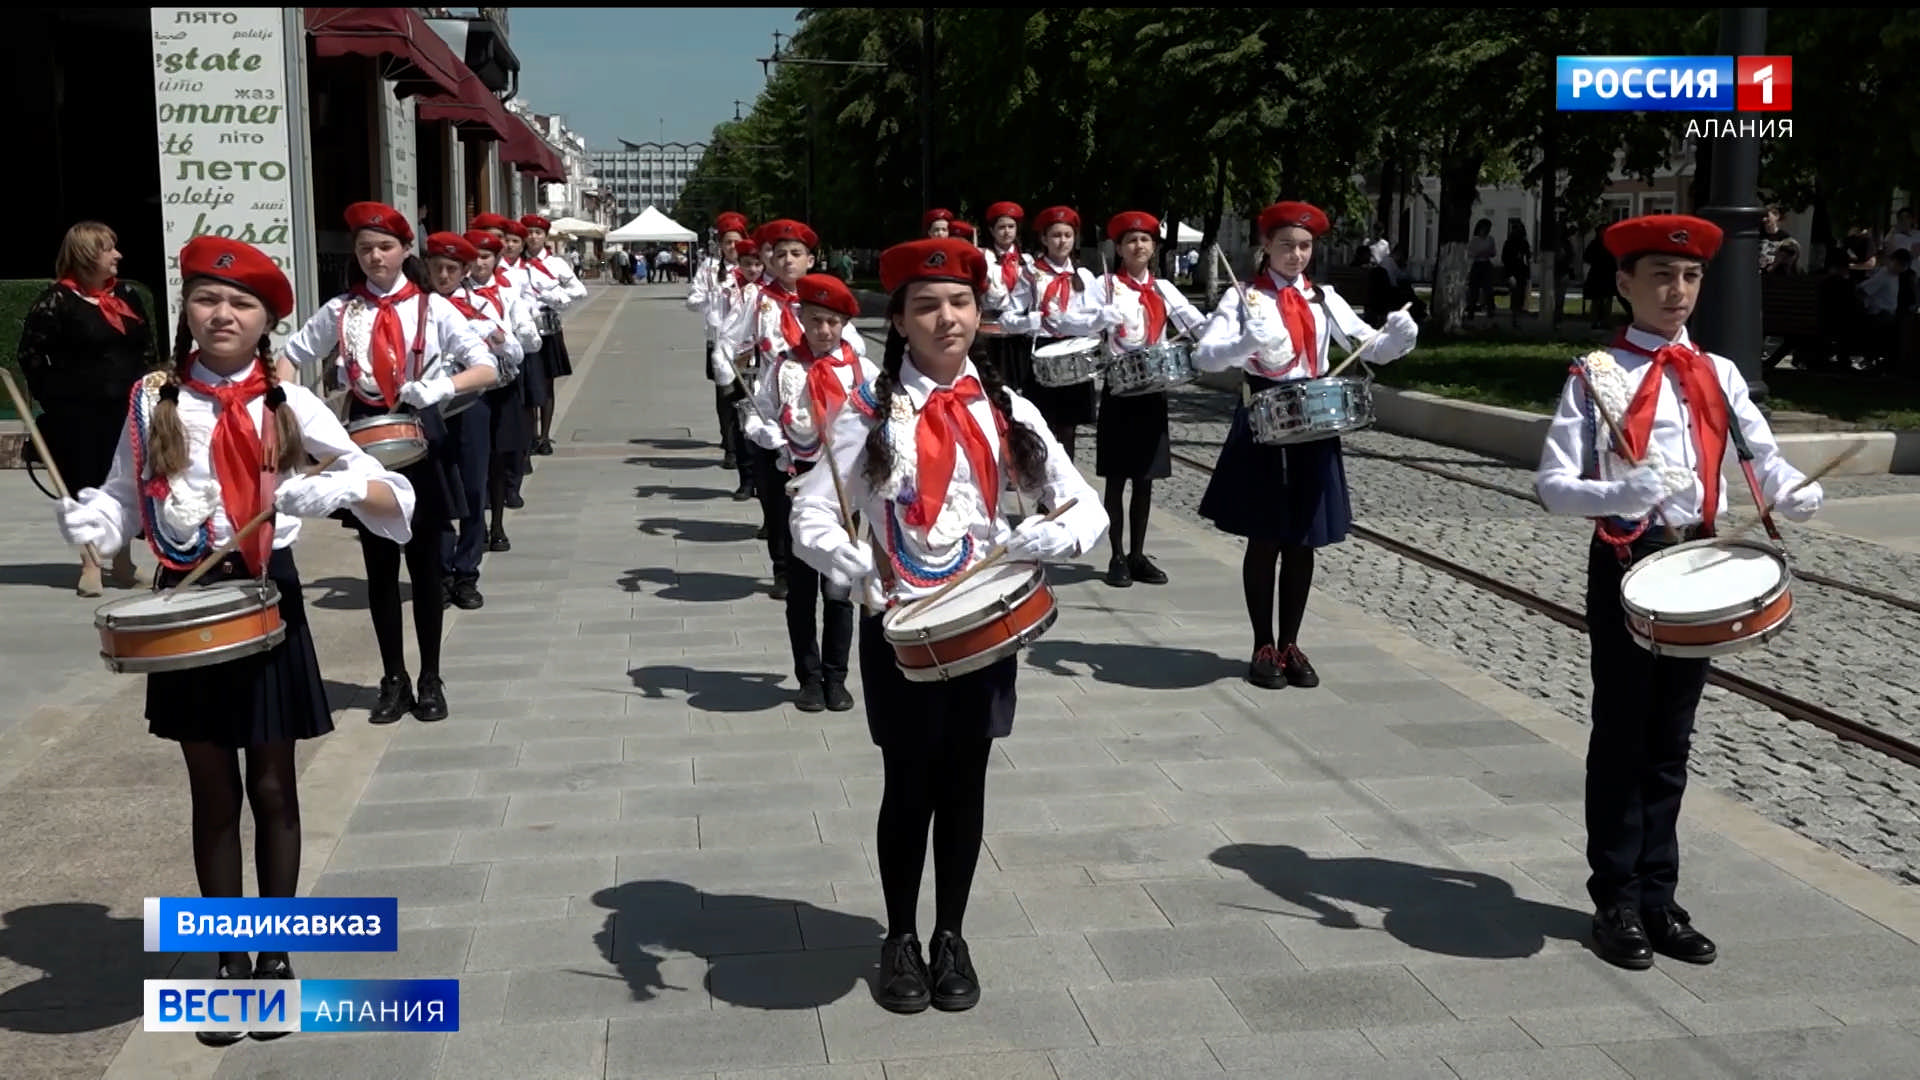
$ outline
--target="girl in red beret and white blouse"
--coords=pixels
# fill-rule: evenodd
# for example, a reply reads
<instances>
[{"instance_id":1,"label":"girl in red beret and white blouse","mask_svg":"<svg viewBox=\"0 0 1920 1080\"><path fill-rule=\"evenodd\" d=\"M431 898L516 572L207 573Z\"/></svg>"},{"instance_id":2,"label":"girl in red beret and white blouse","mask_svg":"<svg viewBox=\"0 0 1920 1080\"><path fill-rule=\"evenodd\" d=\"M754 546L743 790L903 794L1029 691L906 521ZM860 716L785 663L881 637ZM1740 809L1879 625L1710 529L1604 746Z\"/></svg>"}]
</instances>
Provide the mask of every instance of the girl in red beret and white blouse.
<instances>
[{"instance_id":1,"label":"girl in red beret and white blouse","mask_svg":"<svg viewBox=\"0 0 1920 1080\"><path fill-rule=\"evenodd\" d=\"M539 357L557 394L557 381L573 373L560 317L561 313L588 297L587 289L567 260L548 249L550 222L542 216L529 214L518 219L526 231L524 264L531 279L544 278L547 282L540 302L553 313L550 333L545 334ZM550 455L553 451L550 434L554 411L553 395L549 395L538 408L538 433L531 447L531 453Z\"/></svg>"},{"instance_id":2,"label":"girl in red beret and white blouse","mask_svg":"<svg viewBox=\"0 0 1920 1080\"><path fill-rule=\"evenodd\" d=\"M56 519L65 540L110 554L143 534L160 562L155 588L171 588L268 506L278 514L252 532L202 580L218 584L264 578L275 586L285 638L273 648L216 664L147 675L145 712L151 734L180 743L189 778L193 862L203 897L243 896L242 801L252 804L258 896L294 897L302 858L295 743L331 732L333 723L291 549L301 532L301 520L349 512L387 542L407 542L414 501L412 484L359 449L321 398L296 383L279 382L267 334L294 309L293 287L265 252L236 240L202 235L179 252L183 306L171 360L131 387L127 421L106 483L60 502ZM220 979L294 979L286 953L221 953L216 972ZM199 1032L202 1043L227 1046L245 1037L242 1032ZM292 475L311 458L336 460L317 476Z\"/></svg>"},{"instance_id":3,"label":"girl in red beret and white blouse","mask_svg":"<svg viewBox=\"0 0 1920 1080\"><path fill-rule=\"evenodd\" d=\"M927 238L943 238L950 235L951 224L955 219L955 215L948 209L930 209L923 214L922 223L923 232Z\"/></svg>"},{"instance_id":4,"label":"girl in red beret and white blouse","mask_svg":"<svg viewBox=\"0 0 1920 1080\"><path fill-rule=\"evenodd\" d=\"M712 377L713 358L727 317L728 279L734 276L738 264L737 249L748 233L748 223L743 214L727 210L716 217L714 227L717 239L714 252L704 257L691 277L685 302L687 310L701 314L705 328L706 348L701 360L702 370ZM747 456L739 443L740 436L737 412L727 399L726 388L716 387L715 402L720 442L723 452L723 468L733 470L740 467L740 459Z\"/></svg>"},{"instance_id":5,"label":"girl in red beret and white blouse","mask_svg":"<svg viewBox=\"0 0 1920 1080\"><path fill-rule=\"evenodd\" d=\"M1316 548L1344 540L1352 519L1339 437L1281 446L1255 443L1246 405L1239 406L1199 511L1223 531L1247 538L1242 582L1255 642L1247 679L1255 685L1271 689L1318 686L1318 677L1298 643L1312 581ZM1208 372L1244 368L1246 391L1256 394L1295 381L1325 377L1330 370L1329 342L1353 349L1374 332L1332 288L1310 282L1305 275L1317 239L1330 227L1324 211L1303 202L1280 202L1265 209L1257 219L1263 250L1260 266L1244 290L1224 293L1194 353L1195 366ZM1362 359L1380 365L1407 354L1417 341L1417 323L1403 311L1390 316ZM1276 576L1280 615L1275 623Z\"/></svg>"},{"instance_id":6,"label":"girl in red beret and white blouse","mask_svg":"<svg viewBox=\"0 0 1920 1080\"><path fill-rule=\"evenodd\" d=\"M1033 335L1036 350L1069 338L1089 337L1121 321L1113 306L1103 304L1092 271L1076 267L1073 261L1082 221L1072 208L1057 206L1039 212L1033 223L1045 250L1021 279L1010 300L1010 310L1002 313L998 324L1005 333ZM1055 437L1071 456L1074 451L1077 427L1095 420L1095 387L1093 381L1061 387L1042 386L1034 379L1030 355L1025 370L1007 375L1041 412Z\"/></svg>"}]
</instances>

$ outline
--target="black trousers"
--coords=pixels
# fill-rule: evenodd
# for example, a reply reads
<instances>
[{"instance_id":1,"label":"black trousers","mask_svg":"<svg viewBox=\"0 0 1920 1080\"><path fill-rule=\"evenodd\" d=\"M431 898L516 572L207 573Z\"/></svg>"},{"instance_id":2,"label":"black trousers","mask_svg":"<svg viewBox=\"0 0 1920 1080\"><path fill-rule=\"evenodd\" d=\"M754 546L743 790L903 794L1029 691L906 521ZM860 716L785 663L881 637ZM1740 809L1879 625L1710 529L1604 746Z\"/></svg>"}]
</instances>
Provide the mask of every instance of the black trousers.
<instances>
[{"instance_id":1,"label":"black trousers","mask_svg":"<svg viewBox=\"0 0 1920 1080\"><path fill-rule=\"evenodd\" d=\"M776 577L787 575L791 566L791 542L788 521L792 504L784 489L789 477L779 464L779 453L748 443L748 457L753 461L755 484L760 505L762 509L772 573Z\"/></svg>"},{"instance_id":2,"label":"black trousers","mask_svg":"<svg viewBox=\"0 0 1920 1080\"><path fill-rule=\"evenodd\" d=\"M1592 729L1586 767L1585 806L1590 896L1598 908L1622 904L1652 911L1674 902L1679 870L1677 824L1687 780L1688 758L1696 711L1709 671L1709 660L1658 657L1634 642L1627 629L1619 590L1625 568L1612 547L1596 540L1590 550L1586 607L1591 654ZM1635 562L1665 545L1643 540L1632 548Z\"/></svg>"},{"instance_id":3,"label":"black trousers","mask_svg":"<svg viewBox=\"0 0 1920 1080\"><path fill-rule=\"evenodd\" d=\"M716 387L716 409L723 453L733 455L741 489L752 489L756 479L756 469L754 455L757 449L746 438L742 430L738 411L728 389Z\"/></svg>"},{"instance_id":4,"label":"black trousers","mask_svg":"<svg viewBox=\"0 0 1920 1080\"><path fill-rule=\"evenodd\" d=\"M763 487L761 498L776 528L787 538L783 548L788 586L785 616L795 667L795 678L803 685L816 680L845 686L856 616L850 595L836 598L826 595L826 577L799 558L793 558L790 529L791 501L785 490L784 476L780 483ZM802 474L811 469L813 463L800 463L796 466ZM771 501L765 492L772 490Z\"/></svg>"}]
</instances>

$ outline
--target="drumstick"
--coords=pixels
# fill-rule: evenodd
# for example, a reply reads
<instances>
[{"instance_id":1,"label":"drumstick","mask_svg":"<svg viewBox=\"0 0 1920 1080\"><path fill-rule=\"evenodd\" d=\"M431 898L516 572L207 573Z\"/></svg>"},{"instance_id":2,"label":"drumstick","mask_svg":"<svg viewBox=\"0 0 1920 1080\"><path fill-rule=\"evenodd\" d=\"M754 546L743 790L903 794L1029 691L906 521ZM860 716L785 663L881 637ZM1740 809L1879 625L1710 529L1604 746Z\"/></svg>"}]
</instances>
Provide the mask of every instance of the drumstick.
<instances>
[{"instance_id":1,"label":"drumstick","mask_svg":"<svg viewBox=\"0 0 1920 1080\"><path fill-rule=\"evenodd\" d=\"M821 435L821 442L825 465L831 474L841 514L843 526L847 532L850 542L857 544L859 539L854 520L837 466L832 446L831 430ZM864 610L866 605L863 597L861 604Z\"/></svg>"},{"instance_id":2,"label":"drumstick","mask_svg":"<svg viewBox=\"0 0 1920 1080\"><path fill-rule=\"evenodd\" d=\"M1216 242L1212 250L1217 263L1224 266L1231 282L1241 301L1241 323L1244 334L1245 321L1251 314L1246 288L1239 281L1229 261ZM1242 406L1248 406L1251 400L1251 392L1244 379L1241 384Z\"/></svg>"},{"instance_id":3,"label":"drumstick","mask_svg":"<svg viewBox=\"0 0 1920 1080\"><path fill-rule=\"evenodd\" d=\"M4 380L8 392L17 412L25 426L32 441L46 466L56 494L63 500L71 498L54 458L11 372L0 366L0 380ZM96 564L103 561L91 543L84 546L89 559Z\"/></svg>"},{"instance_id":4,"label":"drumstick","mask_svg":"<svg viewBox=\"0 0 1920 1080\"><path fill-rule=\"evenodd\" d=\"M1007 545L1003 543L995 546L982 560L958 575L936 592L924 598L912 602L913 605L929 604L940 599L976 573L995 563L1007 554ZM1045 517L1044 521L1054 521L1078 503L1076 497L1056 508Z\"/></svg>"},{"instance_id":5,"label":"drumstick","mask_svg":"<svg viewBox=\"0 0 1920 1080\"><path fill-rule=\"evenodd\" d=\"M1608 411L1592 385L1584 363L1576 363L1573 367L1583 384L1586 394L1608 429L1616 449L1624 458L1628 449L1625 437L1617 421ZM1662 522L1666 538L1671 543L1678 540L1676 531L1670 522L1666 522L1663 517ZM1626 458L1636 469L1644 462L1644 456L1640 458Z\"/></svg>"},{"instance_id":6,"label":"drumstick","mask_svg":"<svg viewBox=\"0 0 1920 1080\"><path fill-rule=\"evenodd\" d=\"M191 570L188 575L166 593L164 599L170 601L175 595L195 583L228 555L255 529L276 513L276 507L269 506L235 532L228 540ZM339 455L331 455L302 472L301 476L309 477L316 476L338 461Z\"/></svg>"},{"instance_id":7,"label":"drumstick","mask_svg":"<svg viewBox=\"0 0 1920 1080\"><path fill-rule=\"evenodd\" d=\"M1867 443L1863 441L1851 444L1832 459L1813 473L1806 476L1768 503L1760 518L1748 523L1742 531L1748 531L1764 523L1765 519L1773 513L1781 499L1790 497L1809 485L1816 482L1863 451Z\"/></svg>"},{"instance_id":8,"label":"drumstick","mask_svg":"<svg viewBox=\"0 0 1920 1080\"><path fill-rule=\"evenodd\" d=\"M1384 322L1381 327L1376 329L1326 377L1331 378L1337 376L1357 359L1384 334L1385 328ZM1411 301L1398 310L1402 313L1410 311Z\"/></svg>"}]
</instances>

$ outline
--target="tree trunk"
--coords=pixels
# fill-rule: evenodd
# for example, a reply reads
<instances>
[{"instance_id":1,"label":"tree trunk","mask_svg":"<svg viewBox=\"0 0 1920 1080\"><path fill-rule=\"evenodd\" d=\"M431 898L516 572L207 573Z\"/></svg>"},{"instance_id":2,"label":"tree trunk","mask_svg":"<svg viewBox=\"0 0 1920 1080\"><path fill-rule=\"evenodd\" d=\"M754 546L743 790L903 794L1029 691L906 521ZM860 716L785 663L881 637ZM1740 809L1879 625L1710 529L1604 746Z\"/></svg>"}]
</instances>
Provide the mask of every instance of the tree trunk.
<instances>
[{"instance_id":1,"label":"tree trunk","mask_svg":"<svg viewBox=\"0 0 1920 1080\"><path fill-rule=\"evenodd\" d=\"M1389 143L1381 170L1376 215L1383 237L1388 239L1390 246L1394 244L1393 230L1396 221L1395 206L1400 180L1397 144Z\"/></svg>"},{"instance_id":2,"label":"tree trunk","mask_svg":"<svg viewBox=\"0 0 1920 1080\"><path fill-rule=\"evenodd\" d=\"M1219 296L1218 279L1219 271L1218 260L1212 256L1218 242L1223 218L1226 198L1227 166L1224 156L1215 156L1216 167L1210 204L1203 221L1202 255L1200 264L1206 297L1210 303Z\"/></svg>"},{"instance_id":3,"label":"tree trunk","mask_svg":"<svg viewBox=\"0 0 1920 1080\"><path fill-rule=\"evenodd\" d=\"M1545 278L1541 285L1542 309L1548 327L1557 328L1561 319L1563 289L1559 263L1560 241L1563 229L1559 183L1560 129L1557 112L1545 115L1542 151L1538 265L1544 268Z\"/></svg>"},{"instance_id":4,"label":"tree trunk","mask_svg":"<svg viewBox=\"0 0 1920 1080\"><path fill-rule=\"evenodd\" d=\"M1697 215L1702 207L1709 205L1711 200L1711 179L1713 159L1713 140L1695 140L1695 169L1690 188L1691 205L1686 212Z\"/></svg>"},{"instance_id":5,"label":"tree trunk","mask_svg":"<svg viewBox=\"0 0 1920 1080\"><path fill-rule=\"evenodd\" d=\"M1439 332L1450 333L1459 330L1463 325L1468 261L1466 253L1474 207L1477 201L1478 178L1485 155L1481 149L1446 154L1440 169L1440 195L1436 237L1439 248L1430 315L1436 321Z\"/></svg>"}]
</instances>

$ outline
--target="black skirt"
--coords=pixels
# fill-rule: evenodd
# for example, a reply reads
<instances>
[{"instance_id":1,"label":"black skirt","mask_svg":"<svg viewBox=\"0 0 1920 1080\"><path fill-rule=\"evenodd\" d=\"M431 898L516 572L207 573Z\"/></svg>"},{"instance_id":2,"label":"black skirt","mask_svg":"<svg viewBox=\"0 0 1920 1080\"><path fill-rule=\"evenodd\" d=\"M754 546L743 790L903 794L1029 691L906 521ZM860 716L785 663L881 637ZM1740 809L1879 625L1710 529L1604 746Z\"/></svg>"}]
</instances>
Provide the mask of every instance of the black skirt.
<instances>
[{"instance_id":1,"label":"black skirt","mask_svg":"<svg viewBox=\"0 0 1920 1080\"><path fill-rule=\"evenodd\" d=\"M435 409L423 412L407 411L420 419L428 441L428 455L420 461L395 471L409 481L415 492L415 508L411 520L413 538L434 538L450 522L466 516L465 485L460 470L459 457L446 425ZM384 407L369 405L349 391L348 423L389 412ZM362 533L364 539L377 539L350 510L343 509L334 515L348 527Z\"/></svg>"},{"instance_id":2,"label":"black skirt","mask_svg":"<svg viewBox=\"0 0 1920 1080\"><path fill-rule=\"evenodd\" d=\"M894 749L936 745L948 738L1004 738L1011 734L1015 710L1018 655L1008 657L988 667L948 681L923 683L906 680L886 639L880 615L861 614L858 635L860 677L870 736L877 746Z\"/></svg>"},{"instance_id":3,"label":"black skirt","mask_svg":"<svg viewBox=\"0 0 1920 1080\"><path fill-rule=\"evenodd\" d=\"M1339 438L1335 437L1285 446L1262 445L1254 441L1245 404L1235 409L1232 424L1199 509L1201 515L1229 534L1291 546L1320 547L1344 540L1353 521ZM1248 388L1256 392L1279 384L1249 375Z\"/></svg>"},{"instance_id":4,"label":"black skirt","mask_svg":"<svg viewBox=\"0 0 1920 1080\"><path fill-rule=\"evenodd\" d=\"M1057 429L1092 424L1096 418L1096 387L1093 381L1061 387L1042 386L1032 375L1032 354L1035 348L1050 345L1064 339L1042 339L1036 342L1029 340L1025 352L1026 382L1020 391L1040 412L1050 428Z\"/></svg>"},{"instance_id":5,"label":"black skirt","mask_svg":"<svg viewBox=\"0 0 1920 1080\"><path fill-rule=\"evenodd\" d=\"M1129 396L1118 396L1102 391L1096 429L1096 475L1106 478L1135 479L1162 479L1172 476L1171 468L1168 395L1163 392Z\"/></svg>"},{"instance_id":6,"label":"black skirt","mask_svg":"<svg viewBox=\"0 0 1920 1080\"><path fill-rule=\"evenodd\" d=\"M542 356L546 358L550 380L557 381L574 373L564 336L564 329L562 328L543 340Z\"/></svg>"},{"instance_id":7,"label":"black skirt","mask_svg":"<svg viewBox=\"0 0 1920 1080\"><path fill-rule=\"evenodd\" d=\"M211 666L147 675L145 714L152 735L180 742L207 742L236 749L288 740L315 738L333 730L331 711L303 603L302 588L290 549L277 549L270 556L267 576L279 589L279 612L287 630L284 640L274 648ZM201 579L205 582L240 581L250 577L237 553ZM155 587L168 587L185 577L185 572L162 569Z\"/></svg>"},{"instance_id":8,"label":"black skirt","mask_svg":"<svg viewBox=\"0 0 1920 1080\"><path fill-rule=\"evenodd\" d=\"M128 423L128 401L124 396L117 399L71 400L45 404L46 412L36 421L69 492L101 487L109 474L121 435Z\"/></svg>"},{"instance_id":9,"label":"black skirt","mask_svg":"<svg viewBox=\"0 0 1920 1080\"><path fill-rule=\"evenodd\" d=\"M1002 380L1009 388L1026 396L1027 389L1031 382L1031 362L1033 343L1031 338L1020 335L992 335L985 338L987 359L996 369Z\"/></svg>"},{"instance_id":10,"label":"black skirt","mask_svg":"<svg viewBox=\"0 0 1920 1080\"><path fill-rule=\"evenodd\" d=\"M486 391L483 395L483 400L488 409L491 438L490 452L495 455L516 455L525 452L530 445L533 432L527 420L528 403L525 399L525 379L523 374L509 384Z\"/></svg>"},{"instance_id":11,"label":"black skirt","mask_svg":"<svg viewBox=\"0 0 1920 1080\"><path fill-rule=\"evenodd\" d=\"M553 364L549 354L555 347L559 335L543 336L541 346L537 351L526 355L517 382L521 389L522 400L527 408L537 408L550 404L554 399Z\"/></svg>"}]
</instances>

